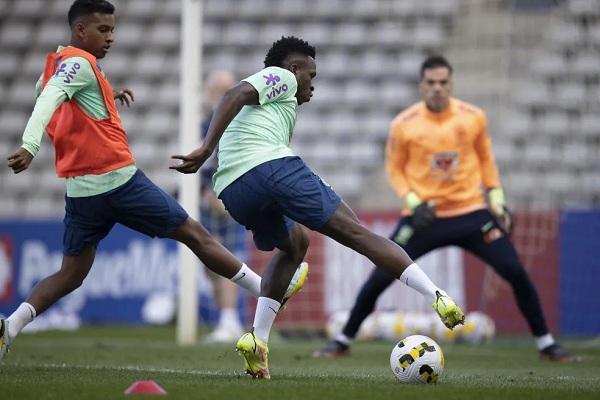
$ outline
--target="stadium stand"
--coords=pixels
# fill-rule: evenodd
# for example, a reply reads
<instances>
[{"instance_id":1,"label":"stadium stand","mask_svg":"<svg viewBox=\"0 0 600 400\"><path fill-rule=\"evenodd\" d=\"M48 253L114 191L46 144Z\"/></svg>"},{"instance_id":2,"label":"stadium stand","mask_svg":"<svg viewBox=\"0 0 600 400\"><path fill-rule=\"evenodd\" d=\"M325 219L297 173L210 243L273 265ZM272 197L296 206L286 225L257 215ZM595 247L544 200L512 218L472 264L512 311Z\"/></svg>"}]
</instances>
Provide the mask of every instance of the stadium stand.
<instances>
[{"instance_id":1,"label":"stadium stand","mask_svg":"<svg viewBox=\"0 0 600 400\"><path fill-rule=\"evenodd\" d=\"M457 83L457 94L487 109L495 147L511 204L520 208L544 204L555 208L564 205L592 206L600 204L600 191L596 176L600 175L600 164L595 156L600 149L600 96L600 8L595 0L573 0L558 2L558 6L523 10L506 1L438 0L434 2L409 2L385 0L322 1L206 0L203 32L205 71L216 68L232 69L240 79L260 68L268 46L282 35L298 34L317 46L318 76L313 102L301 108L292 146L353 205L360 207L386 207L398 202L385 183L381 160L389 121L400 110L418 99L416 88L418 67L424 55L434 52L448 53L463 79ZM136 92L136 104L121 111L136 158L149 175L172 190L174 179L166 169L171 151L177 149L178 101L179 1L129 0L116 2L119 15L115 45L102 65L115 87L127 85ZM4 99L0 109L1 148L4 154L17 145L33 104L33 86L43 67L44 55L68 39L65 13L71 0L0 0L0 92ZM0 171L3 188L0 216L47 215L61 215L63 201L58 178L50 174L52 154L46 148L32 166L32 174L15 179L7 168ZM462 23L487 23L485 15L491 13L506 24L509 41L489 41L485 36L467 39ZM507 60L492 65L491 71L468 69L474 55L504 55ZM523 43L528 31L525 20L543 21L534 53L530 42ZM495 86L478 83L489 80L498 67L505 78ZM469 53L464 40L477 41L477 47ZM525 61L518 61L518 55L530 50L531 56ZM498 34L495 24L488 28ZM541 189L530 191L534 184Z\"/></svg>"}]
</instances>

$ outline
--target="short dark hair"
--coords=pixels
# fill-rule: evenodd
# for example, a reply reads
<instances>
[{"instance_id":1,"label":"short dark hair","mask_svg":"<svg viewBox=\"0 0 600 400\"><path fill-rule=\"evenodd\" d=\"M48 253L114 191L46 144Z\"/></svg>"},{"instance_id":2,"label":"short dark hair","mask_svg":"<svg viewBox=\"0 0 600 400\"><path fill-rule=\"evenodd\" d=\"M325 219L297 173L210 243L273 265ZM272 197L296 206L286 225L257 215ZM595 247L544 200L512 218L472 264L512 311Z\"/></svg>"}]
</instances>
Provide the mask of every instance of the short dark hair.
<instances>
[{"instance_id":1,"label":"short dark hair","mask_svg":"<svg viewBox=\"0 0 600 400\"><path fill-rule=\"evenodd\" d=\"M312 57L314 59L316 55L316 49L307 42L299 38L293 36L285 37L282 36L279 40L273 43L266 56L264 62L265 67L275 66L282 67L284 61L290 54L297 53Z\"/></svg>"},{"instance_id":2,"label":"short dark hair","mask_svg":"<svg viewBox=\"0 0 600 400\"><path fill-rule=\"evenodd\" d=\"M109 14L113 14L115 10L114 5L109 2L105 0L75 0L71 6L68 12L68 22L71 27L73 26L76 20L80 17L90 15L96 13Z\"/></svg>"},{"instance_id":3,"label":"short dark hair","mask_svg":"<svg viewBox=\"0 0 600 400\"><path fill-rule=\"evenodd\" d=\"M452 75L453 69L451 65L445 57L438 55L434 55L429 57L421 64L420 73L420 79L422 80L424 76L425 70L442 67L448 68L450 75Z\"/></svg>"}]
</instances>

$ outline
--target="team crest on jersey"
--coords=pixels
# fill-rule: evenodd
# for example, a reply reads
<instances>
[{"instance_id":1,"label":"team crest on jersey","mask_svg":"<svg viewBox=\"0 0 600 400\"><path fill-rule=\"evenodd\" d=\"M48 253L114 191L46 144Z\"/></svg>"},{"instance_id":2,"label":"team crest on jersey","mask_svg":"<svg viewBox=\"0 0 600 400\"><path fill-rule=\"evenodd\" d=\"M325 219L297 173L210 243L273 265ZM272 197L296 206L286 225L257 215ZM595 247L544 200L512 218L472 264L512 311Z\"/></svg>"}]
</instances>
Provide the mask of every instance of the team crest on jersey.
<instances>
[{"instance_id":1,"label":"team crest on jersey","mask_svg":"<svg viewBox=\"0 0 600 400\"><path fill-rule=\"evenodd\" d=\"M266 80L265 84L268 86L270 85L274 86L282 79L277 75L275 75L271 73L268 75L263 75L263 79L264 77Z\"/></svg>"},{"instance_id":2,"label":"team crest on jersey","mask_svg":"<svg viewBox=\"0 0 600 400\"><path fill-rule=\"evenodd\" d=\"M432 165L433 169L436 169L446 171L453 169L457 166L459 157L457 152L444 152L435 154L432 161Z\"/></svg>"},{"instance_id":3,"label":"team crest on jersey","mask_svg":"<svg viewBox=\"0 0 600 400\"><path fill-rule=\"evenodd\" d=\"M442 152L434 154L432 159L431 170L432 178L439 181L449 181L453 179L455 170L459 162L459 157L457 152Z\"/></svg>"}]
</instances>

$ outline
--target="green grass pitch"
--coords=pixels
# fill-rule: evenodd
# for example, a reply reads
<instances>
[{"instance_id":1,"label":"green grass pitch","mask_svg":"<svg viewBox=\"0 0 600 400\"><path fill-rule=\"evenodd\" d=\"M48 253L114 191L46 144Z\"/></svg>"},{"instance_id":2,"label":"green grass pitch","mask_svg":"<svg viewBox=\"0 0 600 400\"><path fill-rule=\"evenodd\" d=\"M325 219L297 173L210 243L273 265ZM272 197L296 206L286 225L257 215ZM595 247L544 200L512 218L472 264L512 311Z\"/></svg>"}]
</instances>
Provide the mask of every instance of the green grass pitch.
<instances>
[{"instance_id":1,"label":"green grass pitch","mask_svg":"<svg viewBox=\"0 0 600 400\"><path fill-rule=\"evenodd\" d=\"M270 361L272 373L272 381L254 381L240 374L243 360L232 350L233 346L198 345L182 348L174 344L174 328L135 328L87 327L75 332L53 332L21 335L0 367L0 399L125 399L124 390L135 380L155 379L168 393L167 399L236 399L243 400L374 399L545 399L600 399L600 339L564 340L569 348L585 357L584 363L574 365L563 365L539 361L530 338L498 338L494 343L476 347L464 345L442 345L446 358L446 369L437 385L425 386L403 385L396 382L389 366L389 355L394 344L390 342L359 343L354 347L352 356L341 359L312 359L311 352L323 345L323 341L286 341L276 337L272 340Z\"/></svg>"}]
</instances>

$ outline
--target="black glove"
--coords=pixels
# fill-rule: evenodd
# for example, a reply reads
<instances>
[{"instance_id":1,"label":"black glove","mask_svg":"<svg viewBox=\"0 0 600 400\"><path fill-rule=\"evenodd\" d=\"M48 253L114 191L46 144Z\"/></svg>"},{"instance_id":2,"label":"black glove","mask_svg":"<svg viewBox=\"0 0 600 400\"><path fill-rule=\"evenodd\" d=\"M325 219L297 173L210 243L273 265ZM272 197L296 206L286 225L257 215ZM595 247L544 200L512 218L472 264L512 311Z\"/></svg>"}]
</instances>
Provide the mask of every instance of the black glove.
<instances>
[{"instance_id":1,"label":"black glove","mask_svg":"<svg viewBox=\"0 0 600 400\"><path fill-rule=\"evenodd\" d=\"M412 221L411 226L416 230L421 230L426 228L430 226L436 219L435 214L431 206L425 202L423 202L413 209Z\"/></svg>"},{"instance_id":2,"label":"black glove","mask_svg":"<svg viewBox=\"0 0 600 400\"><path fill-rule=\"evenodd\" d=\"M495 218L497 223L505 234L508 236L510 236L513 230L513 221L512 214L506 206L504 206L503 209L504 212L500 215L492 214Z\"/></svg>"}]
</instances>

